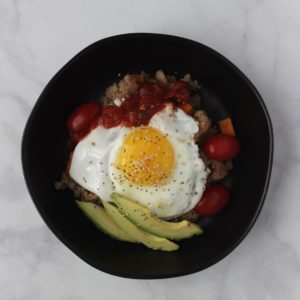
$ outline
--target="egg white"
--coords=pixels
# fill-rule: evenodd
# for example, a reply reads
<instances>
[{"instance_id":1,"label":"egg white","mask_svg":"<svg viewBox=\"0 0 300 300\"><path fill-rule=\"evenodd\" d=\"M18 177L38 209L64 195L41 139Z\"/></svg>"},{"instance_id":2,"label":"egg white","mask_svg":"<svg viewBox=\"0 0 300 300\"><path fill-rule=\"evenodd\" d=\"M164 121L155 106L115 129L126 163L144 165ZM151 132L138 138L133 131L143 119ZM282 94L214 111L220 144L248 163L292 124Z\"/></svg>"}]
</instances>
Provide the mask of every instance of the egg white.
<instances>
[{"instance_id":1,"label":"egg white","mask_svg":"<svg viewBox=\"0 0 300 300\"><path fill-rule=\"evenodd\" d=\"M101 126L99 126L94 129L82 140L76 146L73 154L69 172L69 175L80 185L89 191L92 192L98 196L104 201L110 201L110 195L114 189L114 185L111 179L111 175L109 172L109 157L112 150L118 144L122 144L124 136L131 129L124 127L116 127L107 129Z\"/></svg>"},{"instance_id":2,"label":"egg white","mask_svg":"<svg viewBox=\"0 0 300 300\"><path fill-rule=\"evenodd\" d=\"M193 209L201 197L204 189L208 171L203 162L199 157L198 148L194 141L193 135L198 131L198 124L193 118L180 109L174 110L172 106L166 106L163 110L155 114L150 121L148 126L158 129L166 135L173 147L175 155L175 166L171 177L166 184L155 186L139 186L131 182L125 180L120 170L115 167L118 152L124 141L125 135L133 129L122 127L118 127L107 129L100 126L94 129L89 135L79 142L74 151L70 169L70 175L75 181L86 189L96 194L104 201L110 201L110 194L114 191L119 193L147 206L159 217L169 219L180 215ZM118 180L122 176L123 180Z\"/></svg>"},{"instance_id":3,"label":"egg white","mask_svg":"<svg viewBox=\"0 0 300 300\"><path fill-rule=\"evenodd\" d=\"M111 178L114 183L115 189L117 192L147 206L158 216L166 219L175 217L193 209L198 202L203 192L207 176L207 171L203 162L199 156L198 148L194 141L193 135L198 131L198 125L195 120L180 109L175 110L170 106L167 107L153 116L149 123L149 126L158 129L166 135L173 147L175 154L175 166L171 177L166 184L159 186L140 186L122 179L121 182L119 179L122 175L121 171L114 167L114 163L116 159L119 147L113 147L109 157L109 174L115 174Z\"/></svg>"}]
</instances>

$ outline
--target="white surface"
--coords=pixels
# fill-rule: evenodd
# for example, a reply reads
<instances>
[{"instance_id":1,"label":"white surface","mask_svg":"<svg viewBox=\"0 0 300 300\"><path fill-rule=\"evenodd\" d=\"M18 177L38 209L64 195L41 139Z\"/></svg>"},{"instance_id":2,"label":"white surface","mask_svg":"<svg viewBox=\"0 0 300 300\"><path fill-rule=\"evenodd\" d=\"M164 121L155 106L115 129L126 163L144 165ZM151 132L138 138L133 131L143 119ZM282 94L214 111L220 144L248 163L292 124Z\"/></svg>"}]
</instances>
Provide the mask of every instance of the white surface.
<instances>
[{"instance_id":1,"label":"white surface","mask_svg":"<svg viewBox=\"0 0 300 300\"><path fill-rule=\"evenodd\" d=\"M300 2L296 0L236 0L220 1L191 0L187 1L91 0L43 0L1 0L0 5L0 166L0 299L28 299L32 300L73 299L182 299L188 295L189 300L197 299L214 300L275 299L300 300L300 217L299 179L300 173L300 21ZM216 265L200 273L180 278L151 281L122 279L97 271L83 262L57 240L46 227L33 205L25 187L21 170L20 155L20 144L23 127L33 105L47 82L62 65L85 46L101 38L115 34L138 31L168 33L187 37L205 43L228 57L253 81L265 100L273 121L276 142L273 174L267 199L259 219L247 238L232 254Z\"/></svg>"}]
</instances>

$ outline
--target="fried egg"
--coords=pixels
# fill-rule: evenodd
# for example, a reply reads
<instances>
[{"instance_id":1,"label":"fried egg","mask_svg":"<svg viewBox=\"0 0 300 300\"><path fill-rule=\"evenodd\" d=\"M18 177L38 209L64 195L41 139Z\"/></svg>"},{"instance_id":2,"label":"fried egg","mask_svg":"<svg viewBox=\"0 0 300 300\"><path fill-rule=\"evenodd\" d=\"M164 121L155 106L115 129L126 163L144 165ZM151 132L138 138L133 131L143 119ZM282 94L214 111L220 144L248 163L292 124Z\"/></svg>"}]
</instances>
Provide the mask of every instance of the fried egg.
<instances>
[{"instance_id":1,"label":"fried egg","mask_svg":"<svg viewBox=\"0 0 300 300\"><path fill-rule=\"evenodd\" d=\"M172 105L168 105L163 109L154 115L147 126L128 128L121 126L107 129L100 126L91 131L89 135L79 142L74 151L70 169L70 176L80 185L99 196L104 201L110 201L110 193L117 192L146 206L159 217L167 219L173 218L192 210L198 202L203 193L208 172L198 153L198 147L194 141L194 135L198 130L198 124L193 118L180 109L174 109Z\"/></svg>"}]
</instances>

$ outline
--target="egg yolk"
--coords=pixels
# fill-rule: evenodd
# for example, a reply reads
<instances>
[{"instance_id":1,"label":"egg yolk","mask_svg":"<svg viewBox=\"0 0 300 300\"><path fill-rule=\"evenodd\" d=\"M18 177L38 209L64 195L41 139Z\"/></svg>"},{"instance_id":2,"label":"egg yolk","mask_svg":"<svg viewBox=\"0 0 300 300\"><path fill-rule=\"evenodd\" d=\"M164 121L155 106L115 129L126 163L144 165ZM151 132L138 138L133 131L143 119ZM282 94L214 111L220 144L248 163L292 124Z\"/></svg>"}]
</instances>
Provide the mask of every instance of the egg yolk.
<instances>
[{"instance_id":1,"label":"egg yolk","mask_svg":"<svg viewBox=\"0 0 300 300\"><path fill-rule=\"evenodd\" d=\"M153 185L161 185L167 183L175 164L175 157L173 148L167 137L167 135L152 127L139 127L127 134L118 154L116 168L120 170L126 180L138 185L146 186ZM119 181L123 181L121 177Z\"/></svg>"}]
</instances>

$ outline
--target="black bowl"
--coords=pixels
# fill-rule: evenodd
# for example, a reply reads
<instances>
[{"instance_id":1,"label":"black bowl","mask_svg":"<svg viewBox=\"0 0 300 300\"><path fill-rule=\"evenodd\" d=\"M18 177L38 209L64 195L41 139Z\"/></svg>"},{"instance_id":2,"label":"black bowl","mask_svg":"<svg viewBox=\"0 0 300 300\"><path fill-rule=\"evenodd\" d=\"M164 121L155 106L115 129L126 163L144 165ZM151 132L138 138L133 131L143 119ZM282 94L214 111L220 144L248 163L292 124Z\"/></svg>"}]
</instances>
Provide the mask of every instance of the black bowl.
<instances>
[{"instance_id":1,"label":"black bowl","mask_svg":"<svg viewBox=\"0 0 300 300\"><path fill-rule=\"evenodd\" d=\"M243 74L225 58L213 50L199 43L179 37L157 34L138 33L115 36L97 42L86 48L65 65L46 86L33 109L24 132L22 146L22 159L24 176L31 196L39 212L46 223L58 238L70 249L82 259L97 269L115 275L132 278L163 278L183 275L199 271L213 265L232 251L245 237L253 225L262 207L267 190L271 172L273 151L273 139L271 122L263 101L255 88ZM95 228L77 208L70 190L62 192L54 190L54 182L59 179L66 162L64 150L67 136L66 121L73 109L81 103L98 98L107 86L117 79L119 74L137 71L153 72L160 68L169 73L178 72L178 76L188 73L205 85L205 88L221 99L223 105L232 117L238 137L242 146L242 151L234 163L234 168L227 183L231 185L231 203L220 215L201 221L206 230L203 235L180 242L180 251L170 253L151 250L139 245L117 241L103 234Z\"/></svg>"}]
</instances>

